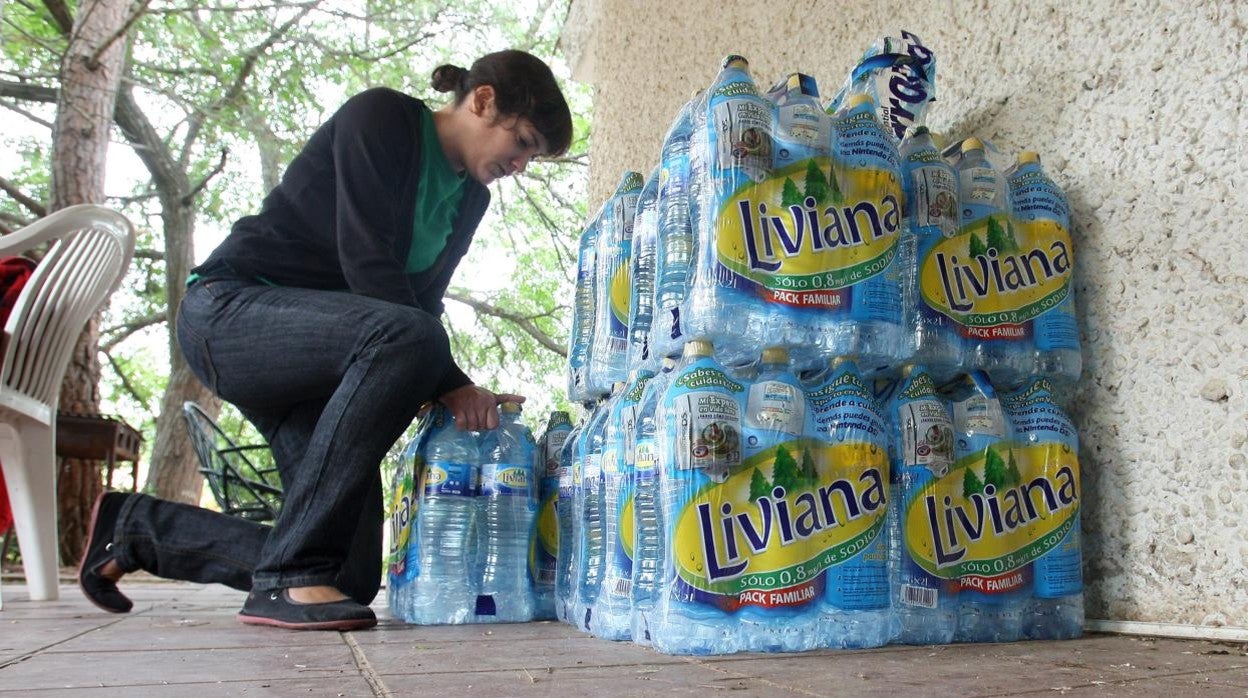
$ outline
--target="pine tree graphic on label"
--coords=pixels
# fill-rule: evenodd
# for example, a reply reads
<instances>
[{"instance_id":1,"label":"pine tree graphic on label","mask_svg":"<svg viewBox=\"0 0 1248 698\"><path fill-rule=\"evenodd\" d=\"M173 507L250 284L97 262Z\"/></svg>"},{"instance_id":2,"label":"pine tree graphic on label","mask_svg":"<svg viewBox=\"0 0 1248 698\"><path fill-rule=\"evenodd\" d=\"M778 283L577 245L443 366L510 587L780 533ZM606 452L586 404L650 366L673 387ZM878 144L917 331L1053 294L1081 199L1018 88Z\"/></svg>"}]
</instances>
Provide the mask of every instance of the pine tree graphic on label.
<instances>
[{"instance_id":1,"label":"pine tree graphic on label","mask_svg":"<svg viewBox=\"0 0 1248 698\"><path fill-rule=\"evenodd\" d=\"M963 481L963 489L962 496L969 499L973 494L982 493L984 488L984 484L972 469L967 466Z\"/></svg>"},{"instance_id":2,"label":"pine tree graphic on label","mask_svg":"<svg viewBox=\"0 0 1248 698\"><path fill-rule=\"evenodd\" d=\"M1022 477L1016 461L1015 452L1011 449L1009 453L1007 472L1008 476L1008 485L1012 486L1016 486L1022 483Z\"/></svg>"},{"instance_id":3,"label":"pine tree graphic on label","mask_svg":"<svg viewBox=\"0 0 1248 698\"><path fill-rule=\"evenodd\" d=\"M811 452L808 448L804 448L802 457L801 474L804 480L813 488L818 484L819 478Z\"/></svg>"},{"instance_id":4,"label":"pine tree graphic on label","mask_svg":"<svg viewBox=\"0 0 1248 698\"><path fill-rule=\"evenodd\" d=\"M778 487L783 487L786 494L797 492L801 485L796 462L785 446L778 446L773 467L773 486Z\"/></svg>"},{"instance_id":5,"label":"pine tree graphic on label","mask_svg":"<svg viewBox=\"0 0 1248 698\"><path fill-rule=\"evenodd\" d=\"M791 178L786 178L783 187L781 203L783 207L800 206L803 204L803 197L799 189Z\"/></svg>"},{"instance_id":6,"label":"pine tree graphic on label","mask_svg":"<svg viewBox=\"0 0 1248 698\"><path fill-rule=\"evenodd\" d=\"M999 255L1003 255L1016 252L1018 248L1017 244L1013 238L1012 231L1008 234L1002 226L998 219L995 216L988 219L987 226L987 240L986 247L989 249L996 249Z\"/></svg>"},{"instance_id":7,"label":"pine tree graphic on label","mask_svg":"<svg viewBox=\"0 0 1248 698\"><path fill-rule=\"evenodd\" d=\"M830 168L828 182L829 187L828 198L831 204L838 205L843 203L844 197L838 182L837 169L835 164Z\"/></svg>"},{"instance_id":8,"label":"pine tree graphic on label","mask_svg":"<svg viewBox=\"0 0 1248 698\"><path fill-rule=\"evenodd\" d=\"M810 159L808 163L806 174L805 196L808 198L813 198L816 204L823 204L829 193L829 187L827 178L822 170L814 159Z\"/></svg>"},{"instance_id":9,"label":"pine tree graphic on label","mask_svg":"<svg viewBox=\"0 0 1248 698\"><path fill-rule=\"evenodd\" d=\"M770 496L772 486L756 466L751 477L750 486L749 501L753 502L763 496Z\"/></svg>"},{"instance_id":10,"label":"pine tree graphic on label","mask_svg":"<svg viewBox=\"0 0 1248 698\"><path fill-rule=\"evenodd\" d=\"M971 258L982 256L987 256L987 247L978 235L977 233L972 233L969 243L969 254Z\"/></svg>"},{"instance_id":11,"label":"pine tree graphic on label","mask_svg":"<svg viewBox=\"0 0 1248 698\"><path fill-rule=\"evenodd\" d=\"M988 448L985 455L984 476L983 482L985 488L989 485L993 485L998 493L1007 488L1009 476L1007 472L1005 462L997 452L992 448Z\"/></svg>"}]
</instances>

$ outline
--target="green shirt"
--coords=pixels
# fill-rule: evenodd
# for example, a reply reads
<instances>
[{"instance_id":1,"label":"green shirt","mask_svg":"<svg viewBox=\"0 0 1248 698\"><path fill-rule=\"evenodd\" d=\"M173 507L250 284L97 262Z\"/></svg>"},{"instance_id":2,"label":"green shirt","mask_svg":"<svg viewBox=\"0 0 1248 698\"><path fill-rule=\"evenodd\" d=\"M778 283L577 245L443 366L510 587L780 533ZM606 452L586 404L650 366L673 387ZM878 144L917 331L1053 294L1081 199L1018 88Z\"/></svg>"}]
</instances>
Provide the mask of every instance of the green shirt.
<instances>
[{"instance_id":1,"label":"green shirt","mask_svg":"<svg viewBox=\"0 0 1248 698\"><path fill-rule=\"evenodd\" d=\"M453 223L464 192L465 174L456 173L447 159L437 135L433 113L425 107L419 177L412 233L412 242L404 268L407 273L418 273L431 267L443 249L453 229Z\"/></svg>"}]
</instances>

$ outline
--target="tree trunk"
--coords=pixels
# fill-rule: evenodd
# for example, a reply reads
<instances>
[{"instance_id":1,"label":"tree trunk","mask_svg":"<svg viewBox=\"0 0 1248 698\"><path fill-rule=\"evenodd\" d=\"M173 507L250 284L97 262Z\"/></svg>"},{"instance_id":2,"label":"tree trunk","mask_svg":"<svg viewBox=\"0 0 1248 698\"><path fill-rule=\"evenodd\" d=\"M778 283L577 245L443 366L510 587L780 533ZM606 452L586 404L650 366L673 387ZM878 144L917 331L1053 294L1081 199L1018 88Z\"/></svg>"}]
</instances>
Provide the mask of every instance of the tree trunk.
<instances>
[{"instance_id":1,"label":"tree trunk","mask_svg":"<svg viewBox=\"0 0 1248 698\"><path fill-rule=\"evenodd\" d=\"M52 136L52 178L50 211L81 203L100 203L104 201L105 166L115 102L124 60L125 41L122 35L127 17L128 0L84 0L79 6L61 67L59 96ZM99 462L63 458L58 471L58 511L61 559L67 563L77 562L85 543L90 507L102 488ZM92 318L77 343L60 392L60 410L83 414L98 413L100 368L98 356L99 317Z\"/></svg>"}]
</instances>

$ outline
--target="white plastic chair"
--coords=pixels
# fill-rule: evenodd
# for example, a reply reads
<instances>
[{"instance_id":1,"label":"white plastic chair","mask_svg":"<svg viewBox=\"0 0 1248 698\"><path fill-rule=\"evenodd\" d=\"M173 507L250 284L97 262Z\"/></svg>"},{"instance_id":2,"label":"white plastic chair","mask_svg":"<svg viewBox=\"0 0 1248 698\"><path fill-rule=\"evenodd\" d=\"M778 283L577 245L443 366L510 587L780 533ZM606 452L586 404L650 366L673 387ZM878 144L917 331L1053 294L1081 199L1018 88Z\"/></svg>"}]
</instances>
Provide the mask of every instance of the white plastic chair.
<instances>
[{"instance_id":1,"label":"white plastic chair","mask_svg":"<svg viewBox=\"0 0 1248 698\"><path fill-rule=\"evenodd\" d=\"M96 205L78 205L59 210L28 226L0 238L0 256L15 256L44 242L56 240L23 287L4 329L2 362L0 366L0 460L8 489L31 600L58 599L58 556L55 443L56 416L62 380L75 343L89 319L119 285L130 263L135 242L132 224L117 212Z\"/></svg>"}]
</instances>

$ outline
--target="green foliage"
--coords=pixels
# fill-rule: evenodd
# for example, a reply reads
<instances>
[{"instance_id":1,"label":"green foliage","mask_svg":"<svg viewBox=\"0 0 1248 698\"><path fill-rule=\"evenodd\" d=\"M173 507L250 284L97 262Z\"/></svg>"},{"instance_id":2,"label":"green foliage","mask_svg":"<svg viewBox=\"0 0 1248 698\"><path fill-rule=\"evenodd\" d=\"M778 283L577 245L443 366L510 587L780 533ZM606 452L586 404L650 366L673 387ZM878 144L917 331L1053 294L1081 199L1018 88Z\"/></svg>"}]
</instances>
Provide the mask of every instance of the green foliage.
<instances>
[{"instance_id":1,"label":"green foliage","mask_svg":"<svg viewBox=\"0 0 1248 698\"><path fill-rule=\"evenodd\" d=\"M1018 468L1015 453L1012 448L1009 452L1007 472L1007 485L1012 486L1016 486L1022 483L1022 475Z\"/></svg>"},{"instance_id":2,"label":"green foliage","mask_svg":"<svg viewBox=\"0 0 1248 698\"><path fill-rule=\"evenodd\" d=\"M551 62L557 76L567 75L556 45L569 0L546 3L488 3L483 0L371 0L367 3L277 4L255 0L232 3L153 1L130 30L126 82L195 193L192 205L197 231L222 236L236 218L258 211L268 177L281 172L312 133L350 94L381 84L424 98L436 110L447 101L427 85L433 68L448 61L466 67L483 53L510 47L525 49ZM554 348L566 347L576 237L584 218L590 102L589 88L560 80L573 112L575 132L571 151L558 161L533 163L525 174L494 184L491 209L451 286L474 302L473 307L448 298L446 321L458 362L478 383L498 390L528 394L527 420L535 430L551 410L570 408L562 394L564 358ZM103 322L105 409L120 412L132 425L153 425L167 376L167 352L172 343L165 322L164 210L149 178L120 135L115 133L109 159L131 173L125 188L108 194L140 228L139 255ZM66 41L41 3L8 3L0 29L0 78L53 87ZM21 164L0 174L34 197L46 201L50 150L46 128L32 124L33 137L7 128L0 142ZM28 220L32 214L0 195L0 214ZM54 116L52 106L21 103L25 110L47 122ZM201 242L196 257L202 261L212 243ZM155 434L144 428L149 447Z\"/></svg>"},{"instance_id":3,"label":"green foliage","mask_svg":"<svg viewBox=\"0 0 1248 698\"><path fill-rule=\"evenodd\" d=\"M1018 245L1013 236L1012 225L1008 230L1003 228L997 217L993 216L988 219L987 226L987 241L986 245L987 249L996 249L998 254L1002 255L1012 253L1018 251Z\"/></svg>"},{"instance_id":4,"label":"green foliage","mask_svg":"<svg viewBox=\"0 0 1248 698\"><path fill-rule=\"evenodd\" d=\"M828 182L829 188L827 199L831 204L843 204L844 196L839 186L837 172L837 168L834 163L829 172Z\"/></svg>"},{"instance_id":5,"label":"green foliage","mask_svg":"<svg viewBox=\"0 0 1248 698\"><path fill-rule=\"evenodd\" d=\"M812 454L808 448L804 448L802 457L801 474L802 478L813 487L819 482L819 476Z\"/></svg>"}]
</instances>

